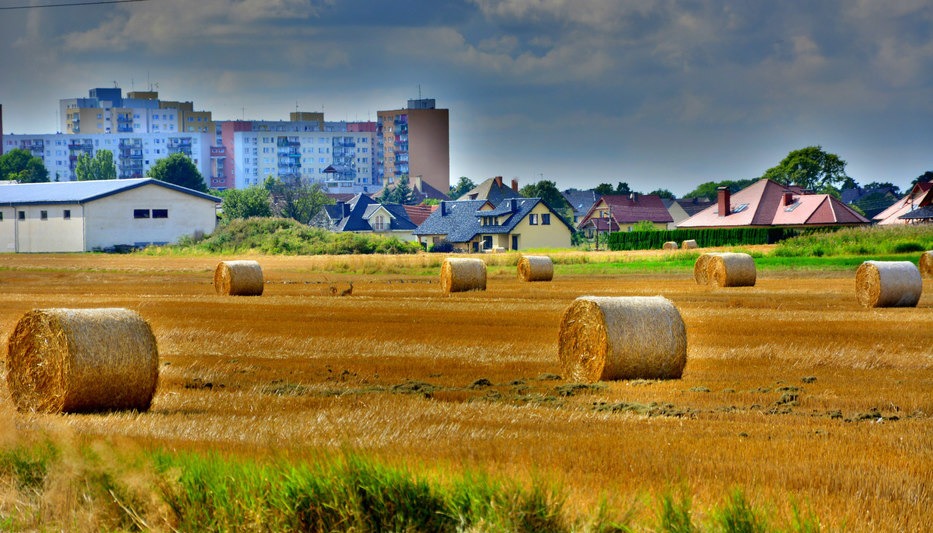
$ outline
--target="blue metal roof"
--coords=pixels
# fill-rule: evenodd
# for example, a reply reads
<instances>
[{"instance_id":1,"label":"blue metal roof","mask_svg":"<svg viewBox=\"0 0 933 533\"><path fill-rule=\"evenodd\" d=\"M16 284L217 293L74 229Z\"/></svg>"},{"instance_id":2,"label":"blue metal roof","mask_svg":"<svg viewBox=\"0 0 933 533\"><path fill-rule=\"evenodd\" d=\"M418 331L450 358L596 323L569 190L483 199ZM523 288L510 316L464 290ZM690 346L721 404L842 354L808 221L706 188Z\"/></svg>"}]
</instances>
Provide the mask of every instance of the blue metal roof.
<instances>
[{"instance_id":1,"label":"blue metal roof","mask_svg":"<svg viewBox=\"0 0 933 533\"><path fill-rule=\"evenodd\" d=\"M167 188L219 203L222 199L204 193L169 183L149 178L131 179L34 183L0 185L0 205L12 206L17 205L44 204L85 203L139 187L151 184Z\"/></svg>"}]
</instances>

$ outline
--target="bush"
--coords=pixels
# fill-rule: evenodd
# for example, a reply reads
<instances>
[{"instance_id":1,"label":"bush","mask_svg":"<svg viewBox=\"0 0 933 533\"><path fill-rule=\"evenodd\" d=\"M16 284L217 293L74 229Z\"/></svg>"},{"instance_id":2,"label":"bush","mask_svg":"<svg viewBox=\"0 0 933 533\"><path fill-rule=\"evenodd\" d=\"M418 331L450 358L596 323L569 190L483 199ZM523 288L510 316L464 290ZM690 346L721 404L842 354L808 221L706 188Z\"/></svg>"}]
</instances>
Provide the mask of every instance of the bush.
<instances>
[{"instance_id":1,"label":"bush","mask_svg":"<svg viewBox=\"0 0 933 533\"><path fill-rule=\"evenodd\" d=\"M428 251L432 253L451 253L454 249L453 244L446 240L447 239L443 239L430 246Z\"/></svg>"},{"instance_id":2,"label":"bush","mask_svg":"<svg viewBox=\"0 0 933 533\"><path fill-rule=\"evenodd\" d=\"M287 255L362 254L410 254L420 252L420 246L413 242L404 242L393 236L387 237L346 232L337 233L322 229L309 227L291 219L281 218L251 218L233 220L218 227L214 233L199 240L189 237L181 239L178 244L168 249L180 251L194 250L203 252L228 254L250 252Z\"/></svg>"}]
</instances>

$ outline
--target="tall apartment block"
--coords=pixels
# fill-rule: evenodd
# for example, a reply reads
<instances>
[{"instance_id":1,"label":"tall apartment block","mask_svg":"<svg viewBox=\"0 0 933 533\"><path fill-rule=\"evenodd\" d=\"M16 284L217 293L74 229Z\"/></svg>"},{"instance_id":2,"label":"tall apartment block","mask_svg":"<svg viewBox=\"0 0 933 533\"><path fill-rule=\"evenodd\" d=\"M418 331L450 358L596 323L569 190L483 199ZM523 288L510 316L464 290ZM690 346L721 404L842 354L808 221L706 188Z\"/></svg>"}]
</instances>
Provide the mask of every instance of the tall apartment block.
<instances>
[{"instance_id":1,"label":"tall apartment block","mask_svg":"<svg viewBox=\"0 0 933 533\"><path fill-rule=\"evenodd\" d=\"M16 134L2 136L2 151L7 152L13 149L23 149L42 159L52 181L72 181L76 179L75 170L78 157L83 153L93 157L102 149L112 152L118 178L140 178L146 176L150 168L159 160L175 153L181 153L189 158L207 180L210 170L213 135L205 133L178 133L172 134L150 133L89 134L57 134L24 135Z\"/></svg>"},{"instance_id":2,"label":"tall apartment block","mask_svg":"<svg viewBox=\"0 0 933 533\"><path fill-rule=\"evenodd\" d=\"M371 122L324 122L322 113L291 113L289 121L226 121L219 123L219 144L211 148L212 172L209 185L214 188L243 188L261 184L270 176L286 181L321 182L332 192L373 192L381 188L376 177L376 124Z\"/></svg>"},{"instance_id":3,"label":"tall apartment block","mask_svg":"<svg viewBox=\"0 0 933 533\"><path fill-rule=\"evenodd\" d=\"M61 131L68 134L152 133L213 133L215 127L209 111L194 111L192 102L160 101L156 91L140 91L130 92L124 97L120 88L96 88L90 90L88 98L60 99Z\"/></svg>"},{"instance_id":4,"label":"tall apartment block","mask_svg":"<svg viewBox=\"0 0 933 533\"><path fill-rule=\"evenodd\" d=\"M436 108L434 99L409 100L406 109L377 112L377 140L382 151L378 153L377 176L384 186L393 183L403 176L413 177L420 176L422 180L440 191L446 192L450 188L449 133L449 110Z\"/></svg>"}]
</instances>

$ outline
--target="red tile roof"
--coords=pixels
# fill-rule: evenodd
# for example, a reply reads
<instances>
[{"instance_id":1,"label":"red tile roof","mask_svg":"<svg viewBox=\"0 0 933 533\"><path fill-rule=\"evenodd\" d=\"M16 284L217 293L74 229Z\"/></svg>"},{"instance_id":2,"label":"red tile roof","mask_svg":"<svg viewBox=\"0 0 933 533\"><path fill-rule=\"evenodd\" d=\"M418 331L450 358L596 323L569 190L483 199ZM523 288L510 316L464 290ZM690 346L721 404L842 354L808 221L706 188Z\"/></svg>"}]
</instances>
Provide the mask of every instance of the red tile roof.
<instances>
[{"instance_id":1,"label":"red tile roof","mask_svg":"<svg viewBox=\"0 0 933 533\"><path fill-rule=\"evenodd\" d=\"M636 223L642 221L649 221L655 223L666 224L674 221L660 197L656 195L636 195L607 195L600 198L590 209L577 226L581 228L588 223L598 210L603 209L607 206L613 223L613 230L618 229L618 225Z\"/></svg>"},{"instance_id":2,"label":"red tile roof","mask_svg":"<svg viewBox=\"0 0 933 533\"><path fill-rule=\"evenodd\" d=\"M869 221L854 211L839 200L829 194L806 194L798 187L782 185L767 179L762 179L730 196L730 212L725 216L720 216L718 202L679 224L677 228L767 226L843 225L858 224L865 224ZM790 202L785 202L785 192L790 196Z\"/></svg>"},{"instance_id":3,"label":"red tile roof","mask_svg":"<svg viewBox=\"0 0 933 533\"><path fill-rule=\"evenodd\" d=\"M429 217L432 212L439 207L436 205L418 205L414 206L410 205L405 205L404 208L408 215L410 220L416 225L420 225Z\"/></svg>"}]
</instances>

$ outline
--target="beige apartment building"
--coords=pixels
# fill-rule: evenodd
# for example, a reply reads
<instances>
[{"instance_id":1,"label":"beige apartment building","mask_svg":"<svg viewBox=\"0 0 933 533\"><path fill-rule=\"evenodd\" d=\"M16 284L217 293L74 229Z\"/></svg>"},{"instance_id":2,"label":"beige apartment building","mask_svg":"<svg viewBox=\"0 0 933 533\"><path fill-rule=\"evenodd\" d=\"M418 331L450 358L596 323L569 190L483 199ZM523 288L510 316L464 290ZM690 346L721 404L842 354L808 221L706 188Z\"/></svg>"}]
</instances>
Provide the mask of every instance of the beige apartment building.
<instances>
[{"instance_id":1,"label":"beige apartment building","mask_svg":"<svg viewBox=\"0 0 933 533\"><path fill-rule=\"evenodd\" d=\"M379 145L383 187L393 183L403 176L420 177L422 181L443 192L449 191L450 185L449 128L449 109L436 109L434 99L408 100L408 108L397 110L377 111L377 141Z\"/></svg>"}]
</instances>

